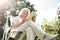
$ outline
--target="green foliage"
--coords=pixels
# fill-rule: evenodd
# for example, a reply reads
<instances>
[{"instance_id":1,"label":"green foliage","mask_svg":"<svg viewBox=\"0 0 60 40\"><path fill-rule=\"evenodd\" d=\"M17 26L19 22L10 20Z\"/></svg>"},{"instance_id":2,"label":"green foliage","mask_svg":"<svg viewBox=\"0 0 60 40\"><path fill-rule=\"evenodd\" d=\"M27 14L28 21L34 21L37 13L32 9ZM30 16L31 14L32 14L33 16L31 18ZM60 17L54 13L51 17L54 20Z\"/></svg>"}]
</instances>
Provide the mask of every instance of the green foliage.
<instances>
[{"instance_id":1,"label":"green foliage","mask_svg":"<svg viewBox=\"0 0 60 40\"><path fill-rule=\"evenodd\" d=\"M36 11L33 7L35 6L32 4L29 3L31 2L27 2L24 0L25 1L21 0L22 1L18 0L14 3L16 4L14 7L15 8L11 8L9 9L11 13L13 16L17 16L19 14L17 13L16 15L16 11L19 10L19 13L21 9L27 7L25 8L29 8L32 13L32 11ZM19 3L17 3L17 2L18 2ZM13 9L13 10L12 11L12 9Z\"/></svg>"},{"instance_id":2,"label":"green foliage","mask_svg":"<svg viewBox=\"0 0 60 40\"><path fill-rule=\"evenodd\" d=\"M43 29L47 32L51 34L58 34L56 33L60 34L60 20L59 22L60 19L59 19L55 17L53 21L51 22L47 22L43 24ZM52 39L53 40L60 40L60 36L56 37L58 38ZM58 31L59 31L59 32L58 33Z\"/></svg>"}]
</instances>

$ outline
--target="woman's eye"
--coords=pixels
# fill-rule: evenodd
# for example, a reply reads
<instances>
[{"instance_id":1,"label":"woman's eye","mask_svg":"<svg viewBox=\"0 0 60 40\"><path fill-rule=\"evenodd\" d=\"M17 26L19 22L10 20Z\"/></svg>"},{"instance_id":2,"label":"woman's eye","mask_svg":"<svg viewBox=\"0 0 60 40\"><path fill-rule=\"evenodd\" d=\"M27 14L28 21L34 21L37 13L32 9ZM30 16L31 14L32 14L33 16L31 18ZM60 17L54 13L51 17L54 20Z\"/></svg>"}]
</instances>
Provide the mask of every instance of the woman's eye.
<instances>
[{"instance_id":1,"label":"woman's eye","mask_svg":"<svg viewBox=\"0 0 60 40\"><path fill-rule=\"evenodd\" d=\"M26 12L25 10L24 12Z\"/></svg>"}]
</instances>

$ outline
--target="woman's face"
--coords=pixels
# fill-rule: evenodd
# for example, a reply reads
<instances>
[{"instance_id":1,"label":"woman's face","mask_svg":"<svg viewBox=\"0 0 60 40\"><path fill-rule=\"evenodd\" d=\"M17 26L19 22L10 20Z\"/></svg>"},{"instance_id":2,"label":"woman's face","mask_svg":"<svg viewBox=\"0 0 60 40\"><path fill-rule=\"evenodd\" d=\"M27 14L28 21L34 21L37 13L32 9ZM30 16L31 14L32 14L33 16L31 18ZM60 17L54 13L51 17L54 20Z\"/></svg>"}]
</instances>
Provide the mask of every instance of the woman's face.
<instances>
[{"instance_id":1,"label":"woman's face","mask_svg":"<svg viewBox=\"0 0 60 40\"><path fill-rule=\"evenodd\" d=\"M22 18L26 18L28 15L28 10L23 10L22 15L21 13Z\"/></svg>"},{"instance_id":2,"label":"woman's face","mask_svg":"<svg viewBox=\"0 0 60 40\"><path fill-rule=\"evenodd\" d=\"M36 16L33 16L32 19L33 22L37 21L36 20Z\"/></svg>"}]
</instances>

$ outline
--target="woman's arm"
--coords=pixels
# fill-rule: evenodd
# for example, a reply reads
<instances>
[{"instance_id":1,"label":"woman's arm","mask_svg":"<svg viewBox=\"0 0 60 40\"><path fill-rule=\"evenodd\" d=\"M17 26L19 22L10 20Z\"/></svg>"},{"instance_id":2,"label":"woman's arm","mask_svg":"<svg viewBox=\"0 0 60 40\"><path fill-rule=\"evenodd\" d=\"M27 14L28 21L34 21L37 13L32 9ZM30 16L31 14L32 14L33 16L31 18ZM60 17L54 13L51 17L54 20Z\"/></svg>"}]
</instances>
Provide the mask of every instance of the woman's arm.
<instances>
[{"instance_id":1,"label":"woman's arm","mask_svg":"<svg viewBox=\"0 0 60 40\"><path fill-rule=\"evenodd\" d=\"M12 22L14 23L11 25L11 29L14 29L21 26L25 21L25 19L23 19L22 22L18 23L17 20Z\"/></svg>"},{"instance_id":2,"label":"woman's arm","mask_svg":"<svg viewBox=\"0 0 60 40\"><path fill-rule=\"evenodd\" d=\"M38 37L38 38L42 40L44 36L46 33L44 30L37 25L32 21L29 21L29 25Z\"/></svg>"},{"instance_id":3,"label":"woman's arm","mask_svg":"<svg viewBox=\"0 0 60 40\"><path fill-rule=\"evenodd\" d=\"M47 40L48 39L49 40L54 38L58 36L58 34L55 34L55 35L48 33L48 34L40 27L39 29L39 26L35 24L35 23L31 21L32 22L29 22L30 27L31 27L40 40L44 40L42 39Z\"/></svg>"}]
</instances>

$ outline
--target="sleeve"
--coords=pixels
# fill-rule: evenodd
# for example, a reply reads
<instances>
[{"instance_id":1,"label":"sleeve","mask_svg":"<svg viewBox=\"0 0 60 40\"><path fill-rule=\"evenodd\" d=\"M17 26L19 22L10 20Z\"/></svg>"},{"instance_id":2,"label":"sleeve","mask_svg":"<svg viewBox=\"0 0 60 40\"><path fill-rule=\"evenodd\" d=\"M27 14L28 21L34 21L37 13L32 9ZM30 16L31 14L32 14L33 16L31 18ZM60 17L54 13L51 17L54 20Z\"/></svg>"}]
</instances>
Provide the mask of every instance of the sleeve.
<instances>
[{"instance_id":1,"label":"sleeve","mask_svg":"<svg viewBox=\"0 0 60 40\"><path fill-rule=\"evenodd\" d=\"M41 27L40 29L38 25L37 25L32 21L28 22L30 23L31 27L35 33L38 37L39 39L43 40L44 38L48 40L51 39L52 39L58 36L58 34L53 35L53 34L46 33Z\"/></svg>"},{"instance_id":2,"label":"sleeve","mask_svg":"<svg viewBox=\"0 0 60 40\"><path fill-rule=\"evenodd\" d=\"M15 17L12 22L12 24L14 24L18 23L18 19L19 18Z\"/></svg>"},{"instance_id":3,"label":"sleeve","mask_svg":"<svg viewBox=\"0 0 60 40\"><path fill-rule=\"evenodd\" d=\"M35 36L33 31L31 27L29 27L26 29L27 35L27 40L34 40Z\"/></svg>"},{"instance_id":4,"label":"sleeve","mask_svg":"<svg viewBox=\"0 0 60 40\"><path fill-rule=\"evenodd\" d=\"M54 34L46 33L46 35L45 39L49 39L47 40L55 38L59 35L58 34Z\"/></svg>"},{"instance_id":5,"label":"sleeve","mask_svg":"<svg viewBox=\"0 0 60 40\"><path fill-rule=\"evenodd\" d=\"M39 39L43 39L44 34L45 36L45 31L42 31L41 27L40 29L39 26L34 23L33 21L29 21L29 24L32 29L38 37Z\"/></svg>"}]
</instances>

